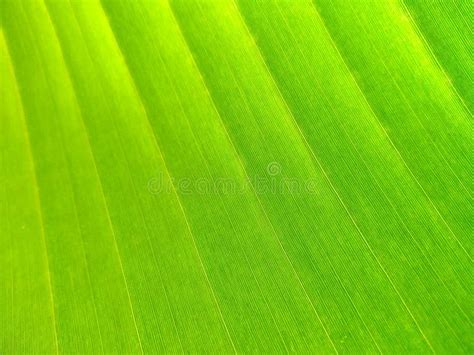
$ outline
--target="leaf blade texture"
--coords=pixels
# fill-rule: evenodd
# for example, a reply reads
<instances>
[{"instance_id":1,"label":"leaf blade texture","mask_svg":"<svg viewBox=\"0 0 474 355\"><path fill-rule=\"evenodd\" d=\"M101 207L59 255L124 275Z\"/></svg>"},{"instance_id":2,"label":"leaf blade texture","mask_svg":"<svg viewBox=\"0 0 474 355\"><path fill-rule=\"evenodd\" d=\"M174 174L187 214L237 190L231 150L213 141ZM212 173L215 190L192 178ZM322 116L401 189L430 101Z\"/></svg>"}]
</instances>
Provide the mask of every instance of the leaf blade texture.
<instances>
[{"instance_id":1,"label":"leaf blade texture","mask_svg":"<svg viewBox=\"0 0 474 355\"><path fill-rule=\"evenodd\" d=\"M472 312L472 181L472 41L469 31L472 8L468 1L216 0L43 0L19 1L1 0L0 67L0 247L0 352L5 353L381 353L469 353L473 351Z\"/></svg>"}]
</instances>

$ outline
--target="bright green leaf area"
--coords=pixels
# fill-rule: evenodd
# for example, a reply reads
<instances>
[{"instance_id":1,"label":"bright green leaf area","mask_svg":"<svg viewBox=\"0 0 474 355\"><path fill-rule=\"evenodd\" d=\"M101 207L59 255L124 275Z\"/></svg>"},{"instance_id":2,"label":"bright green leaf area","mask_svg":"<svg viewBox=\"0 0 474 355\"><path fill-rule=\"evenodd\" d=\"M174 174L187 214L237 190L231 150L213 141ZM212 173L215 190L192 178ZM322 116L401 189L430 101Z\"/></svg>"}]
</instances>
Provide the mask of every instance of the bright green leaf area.
<instances>
[{"instance_id":1,"label":"bright green leaf area","mask_svg":"<svg viewBox=\"0 0 474 355\"><path fill-rule=\"evenodd\" d=\"M113 353L122 354L145 353L470 353L474 352L473 311L473 118L473 82L472 2L461 0L0 0L0 353Z\"/></svg>"}]
</instances>

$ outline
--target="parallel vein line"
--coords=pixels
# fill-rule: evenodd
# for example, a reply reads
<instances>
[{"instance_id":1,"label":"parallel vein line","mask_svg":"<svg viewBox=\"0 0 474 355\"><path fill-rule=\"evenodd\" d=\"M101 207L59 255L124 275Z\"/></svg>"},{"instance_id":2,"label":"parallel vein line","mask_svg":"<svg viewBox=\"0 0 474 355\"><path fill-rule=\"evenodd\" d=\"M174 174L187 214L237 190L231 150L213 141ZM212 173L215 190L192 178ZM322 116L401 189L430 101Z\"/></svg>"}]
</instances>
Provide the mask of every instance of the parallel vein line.
<instances>
[{"instance_id":1,"label":"parallel vein line","mask_svg":"<svg viewBox=\"0 0 474 355\"><path fill-rule=\"evenodd\" d=\"M415 175L412 171L388 133L382 123L380 119L373 109L371 104L369 102L365 93L361 88L358 82L355 78L352 71L342 55L339 50L339 49L331 35L324 20L317 9L313 2L312 2L315 11L319 18L320 18L328 37L341 60L344 65L351 76L353 81L357 87L359 92L367 107L368 108L391 145L402 163L406 168L427 199L443 222L450 232L456 241L470 259L472 262L472 259L469 254L465 249L458 239L455 233L454 233L442 214L438 209L436 205L432 200Z\"/></svg>"},{"instance_id":2,"label":"parallel vein line","mask_svg":"<svg viewBox=\"0 0 474 355\"><path fill-rule=\"evenodd\" d=\"M453 174L467 194L470 196L470 192L465 186L463 182L453 169L451 165L443 153L445 150L439 147L439 145L433 139L431 135L426 127L421 120L419 115L414 109L412 105L409 101L404 92L394 77L392 73L387 66L385 61L378 50L372 42L369 42L380 60L386 71L397 88L397 89L408 107L413 114L416 118L421 127L425 132L427 137L441 158L449 169ZM351 2L347 2L354 13L354 15L358 20L365 34L369 37L366 27L362 23L358 14L353 8Z\"/></svg>"},{"instance_id":3,"label":"parallel vein line","mask_svg":"<svg viewBox=\"0 0 474 355\"><path fill-rule=\"evenodd\" d=\"M168 80L173 88L175 96L179 103L181 111L186 118L186 122L195 142L196 146L204 163L205 163L206 169L210 177L212 177L207 161L204 157L201 149L191 127L182 103L180 98L177 93L175 86L170 77L166 67L160 53L158 53L161 62L165 70ZM259 283L249 262L248 257L244 250L242 246L240 245L245 258L254 279L257 284L260 291L265 300L267 307L272 315L272 319L286 349L286 345L279 328L276 323L275 319L270 309L267 298L264 295ZM225 205L221 195L219 193L219 198L221 202L224 206L224 210L229 221L236 236L238 236L237 232L230 216ZM176 26L183 39L185 38L182 35L181 30L173 12L168 3L169 10L173 17ZM184 41L185 45L187 43Z\"/></svg>"},{"instance_id":4,"label":"parallel vein line","mask_svg":"<svg viewBox=\"0 0 474 355\"><path fill-rule=\"evenodd\" d=\"M380 119L369 102L365 93L360 86L348 64L346 62L327 27L326 23L313 2L312 3L315 11L322 23L328 38L344 64L352 78L368 108L378 123L384 134L397 154L401 161L408 171L417 185L419 186L421 190L435 210L458 244L469 258L472 262L472 259L467 251L461 243L437 207L419 181L411 169L386 130Z\"/></svg>"},{"instance_id":5,"label":"parallel vein line","mask_svg":"<svg viewBox=\"0 0 474 355\"><path fill-rule=\"evenodd\" d=\"M278 94L288 113L288 114L304 142L306 147L316 162L345 210L358 232L360 234L368 248L392 286L413 320L429 347L434 351L429 341L426 337L423 332L406 303L388 274L371 247L346 205L340 196L322 165L307 141L292 112L282 94L276 82L265 61L257 44L255 43L261 58L263 64L271 79Z\"/></svg>"},{"instance_id":6,"label":"parallel vein line","mask_svg":"<svg viewBox=\"0 0 474 355\"><path fill-rule=\"evenodd\" d=\"M115 231L114 227L111 220L110 213L107 201L104 192L102 183L99 172L97 167L95 155L94 155L90 141L89 133L85 126L84 121L83 115L81 111L81 107L78 103L78 108L80 112L80 115L82 123L81 126L85 134L88 147L91 156L101 195L104 205L107 219L108 223L112 236L115 251L117 255L121 273L123 279L129 305L137 337L141 352L143 353L143 350L135 316L127 281L123 267L121 254L119 250L116 238ZM73 15L75 19L82 37L85 44L85 39L82 30L81 26L78 21L72 3L70 3ZM77 101L77 97L75 96L75 97Z\"/></svg>"},{"instance_id":7,"label":"parallel vein line","mask_svg":"<svg viewBox=\"0 0 474 355\"><path fill-rule=\"evenodd\" d=\"M218 302L216 297L211 283L208 277L208 275L203 263L194 235L191 228L184 208L181 201L181 198L178 193L173 182L172 184L173 190L181 211L187 227L189 233L199 260L202 270L212 294L221 319L228 335L234 350L237 353L236 349L225 322ZM135 89L136 93L139 98L144 111L146 114L149 125L148 125L151 132L153 136L156 147L159 153L165 169L167 177L171 179L171 174L167 166L166 161L163 155L154 131L151 125L151 121L149 119L148 114L137 89ZM173 83L172 85L173 91L177 99L180 104L180 108L182 112L186 115L184 112L181 101L178 96L176 92ZM166 73L169 82L172 83L172 82L166 70L164 62L159 53L158 54L159 58ZM197 147L200 152L194 133L192 133L193 136ZM189 124L188 120L186 120L190 130L192 132L192 130ZM205 160L201 153L201 157L205 162ZM209 170L206 165L209 174Z\"/></svg>"},{"instance_id":8,"label":"parallel vein line","mask_svg":"<svg viewBox=\"0 0 474 355\"><path fill-rule=\"evenodd\" d=\"M166 300L167 305L172 319L174 328L178 337L181 349L184 351L174 317L174 315L171 309L169 298L168 296L157 260L151 240L149 232L149 227L145 220L145 219L141 204L137 202L138 209L140 213L142 224L145 228L148 243L154 259L154 263L157 267L158 273L160 280L161 285L163 289ZM134 194L136 200L138 200L138 196L135 184L135 182L130 173L131 170L129 164L128 159L124 152L123 144L120 138L118 140L119 144L119 148L125 158L125 162L127 166L128 177L132 187ZM117 133L117 130L114 119L113 122L114 129ZM99 81L103 93L105 91L101 82ZM89 51L86 41L86 47ZM141 349L143 353L143 349L141 348Z\"/></svg>"},{"instance_id":9,"label":"parallel vein line","mask_svg":"<svg viewBox=\"0 0 474 355\"><path fill-rule=\"evenodd\" d=\"M422 30L419 27L417 23L413 17L409 9L404 0L399 0L402 8L404 10L417 34L422 42L424 43L426 48L437 65L446 78L451 87L465 109L469 114L472 118L472 114L466 104L463 98L459 93L456 87L452 81L450 76L446 71L443 65L439 61L427 39L425 37Z\"/></svg>"},{"instance_id":10,"label":"parallel vein line","mask_svg":"<svg viewBox=\"0 0 474 355\"><path fill-rule=\"evenodd\" d=\"M252 184L250 184L261 209L277 241L279 246L283 252L285 258L289 264L295 277L302 289L311 307L319 321L329 341L333 347L336 353L338 352L321 319L303 284L279 238L265 210L265 209ZM215 111L220 119L220 123L232 147L241 167L241 168L245 175L247 180L250 181L247 172L232 140L221 116L216 106L214 101L200 70L196 63L191 50L180 30L180 32L182 37L188 48L190 55L195 67L196 67L202 82ZM236 81L236 80L232 73L233 80L238 88L241 96L250 112L251 112L244 94L241 91L240 86ZM233 4L240 17L240 13L235 3ZM226 62L227 65L230 69L230 65ZM245 26L244 22L241 23Z\"/></svg>"},{"instance_id":11,"label":"parallel vein line","mask_svg":"<svg viewBox=\"0 0 474 355\"><path fill-rule=\"evenodd\" d=\"M195 249L204 275L209 287L220 316L230 341L235 353L237 353L235 346L225 321L220 307L211 284L206 270L203 263L192 231L186 214L175 187L172 183L174 192L181 210ZM136 86L134 78L125 57L122 52L122 50L117 41L115 40L117 46L122 57L122 60L126 67L129 78L136 96L145 115L147 120L147 125L150 132L154 139L155 146L165 168L167 176L171 179L170 173L154 132L152 128L148 113L143 103L143 100ZM112 26L110 26L113 34L115 35ZM107 11L103 11L106 15ZM107 19L110 20L107 16Z\"/></svg>"},{"instance_id":12,"label":"parallel vein line","mask_svg":"<svg viewBox=\"0 0 474 355\"><path fill-rule=\"evenodd\" d=\"M341 60L351 77L367 107L368 108L391 145L402 163L412 177L414 181L419 187L427 199L450 232L456 240L459 245L461 243L445 219L443 215L439 210L419 181L409 166L406 161L386 130L380 119L373 109L371 104L369 102L365 93L354 76L352 71L339 50L339 49L331 35L324 20L317 9L313 2L312 2L314 10L320 19L328 38L329 39ZM461 244L460 246L469 257L471 261L473 260Z\"/></svg>"},{"instance_id":13,"label":"parallel vein line","mask_svg":"<svg viewBox=\"0 0 474 355\"><path fill-rule=\"evenodd\" d=\"M373 336L372 332L370 331L360 313L352 298L349 294L346 288L342 282L330 259L329 264L335 275L338 281L352 305L357 314L372 340L377 349L381 352L379 345ZM241 19L252 42L258 51L261 58L265 66L267 66L261 54L257 44L252 35L241 14L239 9L238 9ZM295 202L301 214L304 215L302 211L300 205ZM277 6L277 7L281 13L281 9ZM312 226L311 228L315 234L315 232ZM275 83L272 76L271 80ZM311 301L314 310L315 310L313 305ZM269 72L268 68L267 69Z\"/></svg>"},{"instance_id":14,"label":"parallel vein line","mask_svg":"<svg viewBox=\"0 0 474 355\"><path fill-rule=\"evenodd\" d=\"M131 170L129 165L128 158L125 158L128 174L129 179L131 183L137 203L141 218L142 224L145 228L146 233L148 242L157 268L160 280L164 293L169 312L171 316L173 322L173 326L179 341L181 352L185 352L181 341L181 337L177 328L175 317L174 313L172 311L167 291L164 283L159 265L155 253L153 245L151 241L148 223L146 223L143 211L142 205L137 201L139 200L136 186L133 178L130 173ZM126 157L121 139L119 139L120 147L122 154Z\"/></svg>"},{"instance_id":15,"label":"parallel vein line","mask_svg":"<svg viewBox=\"0 0 474 355\"><path fill-rule=\"evenodd\" d=\"M403 219L399 214L397 209L394 205L392 201L387 195L384 190L380 185L379 180L374 175L354 143L350 135L345 128L344 125L341 125L343 132L350 142L352 147L361 160L367 170L388 203L405 229L408 233L418 249L426 260L431 269L441 282L443 286L445 286L448 292L452 297L456 305L463 314L468 318L464 311L454 297L450 289L446 285L444 281L437 273L429 259L423 251L412 232L408 227ZM322 87L321 87L319 83L317 84L324 98L334 115L337 115L332 105L330 105L326 94ZM316 14L320 19L322 25L333 45L335 44L332 40L323 20L314 6L312 7ZM295 40L296 40L289 25L281 12L280 8L278 6L281 16L287 25L289 31ZM347 69L348 69L347 65L342 57L341 58ZM355 82L359 91L361 90L356 81ZM352 72L348 70L352 78L353 78ZM337 47L335 47L336 51L340 54ZM364 93L361 92L363 98L365 98ZM305 57L301 51L300 49L300 54ZM370 105L367 103L369 109L371 109ZM372 112L376 119L377 116ZM404 162L403 158L399 158Z\"/></svg>"},{"instance_id":16,"label":"parallel vein line","mask_svg":"<svg viewBox=\"0 0 474 355\"><path fill-rule=\"evenodd\" d=\"M265 217L271 228L273 233L277 240L281 249L283 250L285 257L291 266L293 270L292 270L296 278L303 290L307 299L313 310L319 318L319 316L308 294L282 244L270 219L267 214L266 210L251 181L247 171L231 137L227 129L223 119L219 111L218 110L213 97L210 92L206 82L203 77L200 69L197 65L191 50L180 28L179 31L182 39L186 44L194 66L199 75L201 81L208 97L213 107L213 108L219 119L220 125L224 132L227 139L231 146L235 156L239 162L242 171L245 175L245 178L252 188L252 191Z\"/></svg>"},{"instance_id":17,"label":"parallel vein line","mask_svg":"<svg viewBox=\"0 0 474 355\"><path fill-rule=\"evenodd\" d=\"M25 116L23 98L20 94L21 110L23 114L26 140L31 163L34 181L35 201L37 205L41 230L42 241L44 248L47 276L49 287L49 291L51 302L51 307L53 322L53 327L55 342L56 354L59 354L59 346L57 330L57 322L55 312L55 306L50 266L49 265L49 258L44 226L44 220L37 176L37 170L31 144L31 140ZM26 13L19 2L22 13L26 18ZM18 83L14 70L12 70L13 75L16 83ZM30 26L28 26L28 31L32 36ZM8 39L8 35L4 38Z\"/></svg>"},{"instance_id":18,"label":"parallel vein line","mask_svg":"<svg viewBox=\"0 0 474 355\"><path fill-rule=\"evenodd\" d=\"M41 233L45 254L45 258L47 273L47 278L49 286L49 292L51 300L51 307L53 322L53 329L54 333L55 341L56 354L59 354L59 347L58 340L56 319L54 301L53 290L51 278L51 273L49 263L49 257L48 253L44 227L43 220L43 216L39 193L39 189L37 181L36 170L36 166L32 152L29 135L26 128L26 133L28 142L28 146L30 153L31 159L31 163L33 167L34 185L35 194L35 198L38 208L39 220L41 229Z\"/></svg>"},{"instance_id":19,"label":"parallel vein line","mask_svg":"<svg viewBox=\"0 0 474 355\"><path fill-rule=\"evenodd\" d=\"M343 287L354 308L357 314L361 320L364 326L368 332L371 338L378 350L382 353L378 344L363 318L358 308L348 293L344 285ZM295 41L296 39L291 28L291 27L285 17L284 17L280 7L279 7L277 3L274 3L278 10L278 13L287 26L289 32L293 38ZM324 90L321 89L318 82L318 86L323 94L326 102L327 98L325 94L324 95ZM288 57L284 54L285 59L289 64L289 60ZM296 79L301 86L301 82L297 76L295 76ZM298 46L301 55L304 55L301 51ZM345 129L343 129L346 134L347 137L347 135ZM336 272L336 276L339 278L339 274L338 276ZM281 48L280 44L278 43L279 47ZM330 110L333 110L332 106Z\"/></svg>"},{"instance_id":20,"label":"parallel vein line","mask_svg":"<svg viewBox=\"0 0 474 355\"><path fill-rule=\"evenodd\" d=\"M92 287L90 276L89 267L84 245L83 234L78 215L75 192L72 186L72 180L70 170L70 162L65 151L65 146L63 140L63 131L61 127L58 127L59 140L61 147L62 156L65 161L67 178L69 190L71 194L73 208L77 231L81 242L81 246L82 256L84 260L87 278L90 294L92 300L96 324L100 341L102 352L104 352L102 337L97 311L95 296ZM52 99L53 108L57 118L60 117L57 110L56 100ZM52 22L47 8L43 2L45 8L45 12L52 27L54 30L54 26ZM50 84L49 80L46 80L48 88L51 93L54 92ZM43 57L40 52L39 57L45 68ZM61 45L58 39L56 38L58 44L61 50ZM46 75L43 70L44 75L46 79Z\"/></svg>"},{"instance_id":21,"label":"parallel vein line","mask_svg":"<svg viewBox=\"0 0 474 355\"><path fill-rule=\"evenodd\" d=\"M378 180L373 174L371 170L368 166L365 160L360 153L359 149L357 149L352 139L347 131L342 124L342 129L345 135L348 139L352 147L361 160L363 164L367 170L393 211L394 211L398 219L402 224L404 228L408 233L415 244L417 248L422 254L432 269L434 273L440 280L443 285L447 288L448 292L453 298L453 300L461 312L465 315L464 311L463 311L447 286L434 269L429 259L422 250L419 244L416 240L411 231L407 226L405 222L401 217L393 204L391 200L387 195L384 190L380 185ZM332 105L329 104L329 101L325 92L318 82L317 84L319 89L323 94L324 99L334 114L336 113ZM287 26L288 30L292 37L296 40L296 39L290 26L283 15L279 6L277 6L280 15ZM306 59L302 52L298 45L297 46L302 56L306 62ZM326 30L324 22L322 22L323 26ZM452 329L450 324L447 322L448 326ZM445 319L443 312L441 312L443 315L443 319ZM313 5L312 7L315 11L316 10ZM426 288L423 284L423 287L426 291ZM319 15L317 12L317 10L315 14ZM300 82L297 77L298 82Z\"/></svg>"}]
</instances>

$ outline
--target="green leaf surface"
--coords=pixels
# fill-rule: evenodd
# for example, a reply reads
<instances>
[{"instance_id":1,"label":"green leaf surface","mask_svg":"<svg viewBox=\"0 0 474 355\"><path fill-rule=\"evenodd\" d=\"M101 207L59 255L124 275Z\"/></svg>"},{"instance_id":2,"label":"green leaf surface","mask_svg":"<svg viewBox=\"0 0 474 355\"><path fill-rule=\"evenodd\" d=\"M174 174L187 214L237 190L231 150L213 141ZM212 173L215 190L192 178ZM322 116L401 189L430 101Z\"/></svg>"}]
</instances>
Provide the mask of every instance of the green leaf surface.
<instances>
[{"instance_id":1,"label":"green leaf surface","mask_svg":"<svg viewBox=\"0 0 474 355\"><path fill-rule=\"evenodd\" d=\"M470 34L472 5L467 1L221 0L0 0L0 353L7 353L320 353L471 353L473 349L473 238L472 42Z\"/></svg>"}]
</instances>

